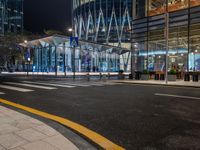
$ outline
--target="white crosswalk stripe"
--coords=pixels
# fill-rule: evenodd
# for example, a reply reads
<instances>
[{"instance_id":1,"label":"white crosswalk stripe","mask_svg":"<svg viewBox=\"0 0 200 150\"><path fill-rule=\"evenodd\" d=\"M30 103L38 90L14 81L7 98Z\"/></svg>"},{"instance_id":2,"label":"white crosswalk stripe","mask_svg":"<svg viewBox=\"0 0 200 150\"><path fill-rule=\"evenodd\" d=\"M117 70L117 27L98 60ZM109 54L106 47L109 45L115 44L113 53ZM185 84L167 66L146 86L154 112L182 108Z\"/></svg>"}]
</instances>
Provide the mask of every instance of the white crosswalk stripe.
<instances>
[{"instance_id":1,"label":"white crosswalk stripe","mask_svg":"<svg viewBox=\"0 0 200 150\"><path fill-rule=\"evenodd\" d=\"M93 82L76 82L78 81L74 82L65 82L61 81L63 82L59 81L50 81L50 84L53 84L66 85L78 87L83 87L98 86L104 86L104 84L103 83ZM44 83L43 81L42 83Z\"/></svg>"},{"instance_id":2,"label":"white crosswalk stripe","mask_svg":"<svg viewBox=\"0 0 200 150\"><path fill-rule=\"evenodd\" d=\"M107 82L106 81L105 85L122 85L122 83L113 83L109 82L111 83Z\"/></svg>"},{"instance_id":3,"label":"white crosswalk stripe","mask_svg":"<svg viewBox=\"0 0 200 150\"><path fill-rule=\"evenodd\" d=\"M0 95L4 95L5 93L4 92L0 92Z\"/></svg>"},{"instance_id":4,"label":"white crosswalk stripe","mask_svg":"<svg viewBox=\"0 0 200 150\"><path fill-rule=\"evenodd\" d=\"M88 83L88 85L95 86L106 86L104 84L100 83Z\"/></svg>"},{"instance_id":5,"label":"white crosswalk stripe","mask_svg":"<svg viewBox=\"0 0 200 150\"><path fill-rule=\"evenodd\" d=\"M101 82L95 82L91 81L85 82L77 81L74 83L83 85L94 86L92 85L97 86L104 86L105 83Z\"/></svg>"},{"instance_id":6,"label":"white crosswalk stripe","mask_svg":"<svg viewBox=\"0 0 200 150\"><path fill-rule=\"evenodd\" d=\"M39 82L25 81L21 81L24 83L33 84L44 85L51 86L60 87L69 88L73 88L77 86L74 86L67 85L57 84L47 83Z\"/></svg>"},{"instance_id":7,"label":"white crosswalk stripe","mask_svg":"<svg viewBox=\"0 0 200 150\"><path fill-rule=\"evenodd\" d=\"M22 88L12 86L4 85L0 85L0 88L11 90L22 92L30 92L34 91L34 90Z\"/></svg>"},{"instance_id":8,"label":"white crosswalk stripe","mask_svg":"<svg viewBox=\"0 0 200 150\"><path fill-rule=\"evenodd\" d=\"M22 86L35 88L42 89L51 90L56 89L58 88L45 86L30 84L21 83L13 82L4 82L5 84L16 85Z\"/></svg>"},{"instance_id":9,"label":"white crosswalk stripe","mask_svg":"<svg viewBox=\"0 0 200 150\"><path fill-rule=\"evenodd\" d=\"M89 85L85 84L73 83L60 83L64 85L76 86L83 87L88 87L92 85Z\"/></svg>"}]
</instances>

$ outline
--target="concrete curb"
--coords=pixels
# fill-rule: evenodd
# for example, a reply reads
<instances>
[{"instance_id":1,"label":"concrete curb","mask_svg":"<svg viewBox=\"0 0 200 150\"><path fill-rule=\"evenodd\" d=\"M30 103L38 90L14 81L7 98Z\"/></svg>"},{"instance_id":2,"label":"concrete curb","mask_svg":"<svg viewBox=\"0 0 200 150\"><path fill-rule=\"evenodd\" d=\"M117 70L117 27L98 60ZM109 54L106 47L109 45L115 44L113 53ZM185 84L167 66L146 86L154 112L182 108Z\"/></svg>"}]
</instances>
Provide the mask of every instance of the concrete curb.
<instances>
[{"instance_id":1,"label":"concrete curb","mask_svg":"<svg viewBox=\"0 0 200 150\"><path fill-rule=\"evenodd\" d=\"M180 87L185 88L200 88L200 82L199 85L185 85L175 84L167 83L169 84L163 83L151 83L145 82L147 83L141 82L142 83L135 81L126 81L128 80L123 81L119 80L121 81L111 81L115 83L128 84L143 85L150 85L148 86L152 85L157 86L162 86L173 87L171 86L175 87L179 87L182 88Z\"/></svg>"}]
</instances>

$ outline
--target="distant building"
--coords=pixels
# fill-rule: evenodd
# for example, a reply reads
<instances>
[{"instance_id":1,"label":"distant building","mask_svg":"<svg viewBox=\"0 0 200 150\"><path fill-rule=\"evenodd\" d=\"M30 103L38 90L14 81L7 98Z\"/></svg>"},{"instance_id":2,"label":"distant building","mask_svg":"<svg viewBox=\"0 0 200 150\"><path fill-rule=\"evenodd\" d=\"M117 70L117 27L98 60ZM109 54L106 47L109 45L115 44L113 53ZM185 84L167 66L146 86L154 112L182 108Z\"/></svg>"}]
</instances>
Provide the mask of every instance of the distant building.
<instances>
[{"instance_id":1,"label":"distant building","mask_svg":"<svg viewBox=\"0 0 200 150\"><path fill-rule=\"evenodd\" d=\"M0 35L3 35L8 32L22 32L23 30L23 0L0 0Z\"/></svg>"}]
</instances>

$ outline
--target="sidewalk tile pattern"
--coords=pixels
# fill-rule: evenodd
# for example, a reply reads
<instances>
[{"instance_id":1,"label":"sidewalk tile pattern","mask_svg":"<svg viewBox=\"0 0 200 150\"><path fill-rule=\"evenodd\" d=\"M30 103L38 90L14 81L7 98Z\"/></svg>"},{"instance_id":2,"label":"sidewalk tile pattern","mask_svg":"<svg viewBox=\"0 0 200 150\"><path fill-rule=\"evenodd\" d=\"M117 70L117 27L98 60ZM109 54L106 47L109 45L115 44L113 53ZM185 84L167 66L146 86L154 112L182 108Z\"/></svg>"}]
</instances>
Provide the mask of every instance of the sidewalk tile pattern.
<instances>
[{"instance_id":1,"label":"sidewalk tile pattern","mask_svg":"<svg viewBox=\"0 0 200 150\"><path fill-rule=\"evenodd\" d=\"M52 128L45 124L37 120L25 115L7 108L2 106L0 106L0 150L78 150L78 148L61 134Z\"/></svg>"}]
</instances>

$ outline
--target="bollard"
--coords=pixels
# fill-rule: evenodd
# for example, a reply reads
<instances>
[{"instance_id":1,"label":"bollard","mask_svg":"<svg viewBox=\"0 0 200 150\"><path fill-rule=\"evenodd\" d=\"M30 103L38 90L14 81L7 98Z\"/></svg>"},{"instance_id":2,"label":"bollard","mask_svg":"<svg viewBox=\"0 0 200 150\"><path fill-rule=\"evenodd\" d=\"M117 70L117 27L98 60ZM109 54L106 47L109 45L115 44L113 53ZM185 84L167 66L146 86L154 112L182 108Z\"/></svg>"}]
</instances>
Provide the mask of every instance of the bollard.
<instances>
[{"instance_id":1,"label":"bollard","mask_svg":"<svg viewBox=\"0 0 200 150\"><path fill-rule=\"evenodd\" d=\"M106 74L103 74L103 81L106 82Z\"/></svg>"},{"instance_id":2,"label":"bollard","mask_svg":"<svg viewBox=\"0 0 200 150\"><path fill-rule=\"evenodd\" d=\"M90 82L90 74L88 72L86 76L88 82L89 80Z\"/></svg>"},{"instance_id":3,"label":"bollard","mask_svg":"<svg viewBox=\"0 0 200 150\"><path fill-rule=\"evenodd\" d=\"M110 73L108 73L108 79L112 78L111 77Z\"/></svg>"},{"instance_id":4,"label":"bollard","mask_svg":"<svg viewBox=\"0 0 200 150\"><path fill-rule=\"evenodd\" d=\"M99 73L99 77L101 81L102 79L102 73Z\"/></svg>"}]
</instances>

